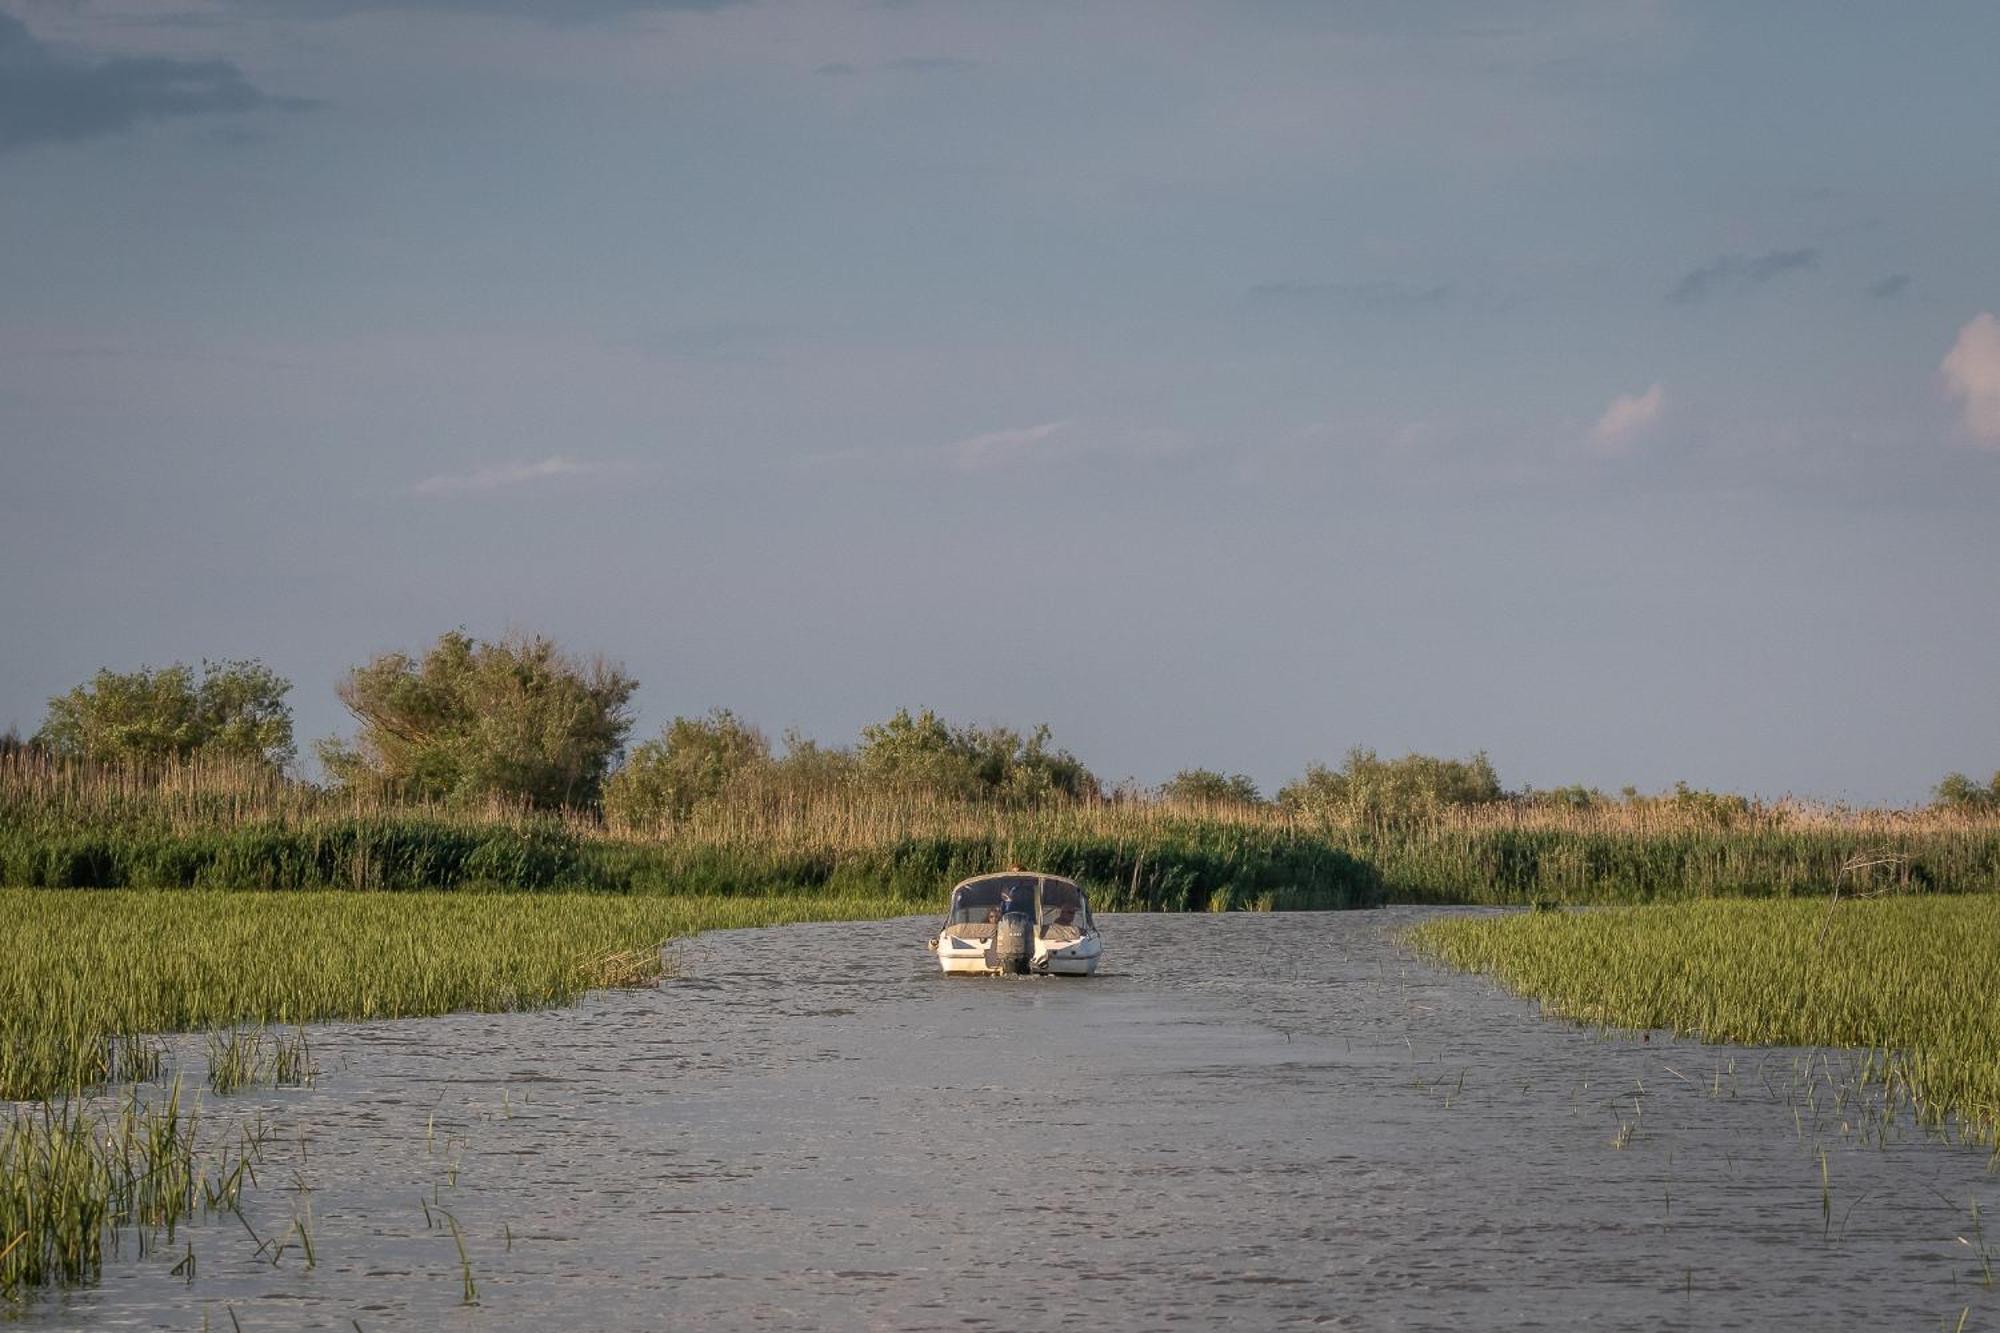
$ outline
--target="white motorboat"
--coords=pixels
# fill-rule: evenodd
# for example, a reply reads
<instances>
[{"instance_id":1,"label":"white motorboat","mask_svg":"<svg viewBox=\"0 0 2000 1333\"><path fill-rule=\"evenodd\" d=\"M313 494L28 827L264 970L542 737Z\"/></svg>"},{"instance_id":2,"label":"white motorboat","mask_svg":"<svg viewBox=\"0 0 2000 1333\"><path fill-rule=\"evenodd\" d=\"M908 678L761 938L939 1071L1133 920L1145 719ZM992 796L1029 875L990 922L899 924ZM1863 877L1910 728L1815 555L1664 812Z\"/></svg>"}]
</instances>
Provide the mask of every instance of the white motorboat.
<instances>
[{"instance_id":1,"label":"white motorboat","mask_svg":"<svg viewBox=\"0 0 2000 1333\"><path fill-rule=\"evenodd\" d=\"M965 879L952 890L948 918L929 944L945 974L1039 973L1072 976L1092 975L1101 959L1102 945L1084 892L1074 881L1040 873L1012 870Z\"/></svg>"}]
</instances>

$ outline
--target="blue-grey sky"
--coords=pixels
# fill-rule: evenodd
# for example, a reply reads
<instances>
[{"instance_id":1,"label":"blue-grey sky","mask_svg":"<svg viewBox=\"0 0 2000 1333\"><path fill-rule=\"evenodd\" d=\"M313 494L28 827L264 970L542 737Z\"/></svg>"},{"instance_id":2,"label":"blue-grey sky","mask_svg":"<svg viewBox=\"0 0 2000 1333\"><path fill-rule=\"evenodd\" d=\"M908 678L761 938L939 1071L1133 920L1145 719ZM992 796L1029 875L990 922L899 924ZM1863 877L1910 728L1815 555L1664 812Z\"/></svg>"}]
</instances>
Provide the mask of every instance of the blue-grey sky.
<instances>
[{"instance_id":1,"label":"blue-grey sky","mask_svg":"<svg viewBox=\"0 0 2000 1333\"><path fill-rule=\"evenodd\" d=\"M1044 722L1104 777L1156 781L1195 763L1278 783L1351 747L1491 755L1509 784L1697 785L1875 801L1916 801L1946 771L2000 768L2000 10L1989 4L1179 0L0 0L0 726L36 727L46 699L99 668L257 655L291 678L302 738L343 729L334 680L372 652L519 627L619 660L643 682L641 732L714 705L836 742L905 704L977 722Z\"/></svg>"}]
</instances>

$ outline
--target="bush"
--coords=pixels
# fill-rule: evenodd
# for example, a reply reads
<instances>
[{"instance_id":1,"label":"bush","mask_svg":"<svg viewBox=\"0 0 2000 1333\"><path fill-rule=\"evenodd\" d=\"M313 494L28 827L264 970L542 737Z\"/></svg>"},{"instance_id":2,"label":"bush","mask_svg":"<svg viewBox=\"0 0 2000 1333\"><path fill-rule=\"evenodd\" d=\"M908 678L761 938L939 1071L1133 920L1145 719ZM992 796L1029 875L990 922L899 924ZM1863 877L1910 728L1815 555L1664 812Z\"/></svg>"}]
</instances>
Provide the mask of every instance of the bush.
<instances>
[{"instance_id":1,"label":"bush","mask_svg":"<svg viewBox=\"0 0 2000 1333\"><path fill-rule=\"evenodd\" d=\"M684 818L698 805L721 796L733 779L771 764L770 745L762 733L741 721L727 709L714 709L706 718L675 717L656 739L636 746L622 768L605 784L604 798L606 817L629 828L650 829Z\"/></svg>"},{"instance_id":2,"label":"bush","mask_svg":"<svg viewBox=\"0 0 2000 1333\"><path fill-rule=\"evenodd\" d=\"M915 715L902 709L885 722L864 727L856 757L856 781L886 792L914 792L965 797L992 795L1030 803L1056 797L1096 799L1100 792L1098 780L1068 751L1052 747L1050 729L1042 724L1026 737L1006 727L954 727L928 708Z\"/></svg>"},{"instance_id":3,"label":"bush","mask_svg":"<svg viewBox=\"0 0 2000 1333\"><path fill-rule=\"evenodd\" d=\"M1253 806L1261 803L1262 797L1254 781L1244 774L1225 775L1213 770L1195 768L1181 770L1158 790L1160 798L1169 802L1200 805L1224 804Z\"/></svg>"},{"instance_id":4,"label":"bush","mask_svg":"<svg viewBox=\"0 0 2000 1333\"><path fill-rule=\"evenodd\" d=\"M1983 786L1964 774L1954 772L1938 783L1933 792L1934 807L1943 810L1967 813L1980 813L2000 810L2000 772L1995 773L1990 783Z\"/></svg>"},{"instance_id":5,"label":"bush","mask_svg":"<svg viewBox=\"0 0 2000 1333\"><path fill-rule=\"evenodd\" d=\"M505 799L543 808L592 805L632 723L628 703L637 683L600 658L586 663L569 657L544 637L515 636L489 644L456 631L443 635L420 661L401 653L383 654L350 671L339 687L340 698L361 725L354 742L322 741L318 754L334 782L395 797L457 801Z\"/></svg>"},{"instance_id":6,"label":"bush","mask_svg":"<svg viewBox=\"0 0 2000 1333\"><path fill-rule=\"evenodd\" d=\"M32 743L59 758L112 764L189 759L197 756L255 760L280 769L294 757L291 714L284 701L291 684L255 660L202 663L200 677L186 664L122 673L101 669L90 681L50 700L47 718ZM22 749L16 738L9 749Z\"/></svg>"},{"instance_id":7,"label":"bush","mask_svg":"<svg viewBox=\"0 0 2000 1333\"><path fill-rule=\"evenodd\" d=\"M1312 765L1303 778L1281 789L1277 798L1283 807L1295 813L1352 821L1404 821L1422 818L1444 809L1497 803L1507 798L1484 751L1461 761L1414 754L1395 760L1381 760L1373 750L1357 747L1349 752L1340 771Z\"/></svg>"}]
</instances>

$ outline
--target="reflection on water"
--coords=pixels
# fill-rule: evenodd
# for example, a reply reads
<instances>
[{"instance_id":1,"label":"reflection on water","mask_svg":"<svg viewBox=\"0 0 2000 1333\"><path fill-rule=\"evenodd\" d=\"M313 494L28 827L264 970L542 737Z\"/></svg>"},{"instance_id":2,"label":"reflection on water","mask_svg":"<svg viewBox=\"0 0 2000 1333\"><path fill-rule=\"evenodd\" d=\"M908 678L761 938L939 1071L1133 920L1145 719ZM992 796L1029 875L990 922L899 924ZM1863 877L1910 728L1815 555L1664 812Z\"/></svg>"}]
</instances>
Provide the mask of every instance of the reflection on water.
<instances>
[{"instance_id":1,"label":"reflection on water","mask_svg":"<svg viewBox=\"0 0 2000 1333\"><path fill-rule=\"evenodd\" d=\"M921 947L928 919L712 934L679 949L680 976L655 990L594 996L579 1010L326 1027L315 1032L316 1086L210 1101L209 1125L263 1108L273 1133L245 1219L212 1219L189 1231L200 1265L191 1286L167 1273L185 1247L110 1261L102 1287L33 1304L21 1326L45 1327L280 1328L830 1328L1099 1327L1609 1328L1952 1327L1982 1328L1993 1312L1970 1205L2000 1206L1986 1155L1871 1122L1862 1100L1840 1092L1842 1058L1612 1038L1551 1023L1486 983L1410 961L1390 937L1420 913L1397 909L1361 914L1106 917L1107 967L1096 979L942 979ZM311 1230L317 1264L265 1244L300 1224ZM447 1217L460 1227L479 1304L461 1305L465 1274Z\"/></svg>"}]
</instances>

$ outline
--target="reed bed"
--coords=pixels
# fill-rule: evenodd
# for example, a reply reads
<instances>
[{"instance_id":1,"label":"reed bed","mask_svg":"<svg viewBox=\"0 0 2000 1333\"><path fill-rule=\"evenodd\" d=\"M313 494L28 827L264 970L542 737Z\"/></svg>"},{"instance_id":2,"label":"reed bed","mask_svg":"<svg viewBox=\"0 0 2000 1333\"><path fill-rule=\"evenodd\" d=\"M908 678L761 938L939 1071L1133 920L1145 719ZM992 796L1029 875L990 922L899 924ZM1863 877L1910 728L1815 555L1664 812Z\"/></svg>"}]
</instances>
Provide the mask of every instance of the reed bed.
<instances>
[{"instance_id":1,"label":"reed bed","mask_svg":"<svg viewBox=\"0 0 2000 1333\"><path fill-rule=\"evenodd\" d=\"M1929 1123L1955 1118L1965 1138L1990 1143L2000 1139L2000 1025L1993 1021L1993 997L2000 992L2000 897L1895 896L1821 901L1713 901L1584 912L1540 912L1427 922L1409 932L1417 949L1452 966L1490 975L1520 994L1539 999L1550 1013L1579 1022L1636 1030L1662 1028L1716 1042L1863 1048L1873 1053L1869 1074Z\"/></svg>"},{"instance_id":2,"label":"reed bed","mask_svg":"<svg viewBox=\"0 0 2000 1333\"><path fill-rule=\"evenodd\" d=\"M37 1287L79 1285L97 1278L109 1242L124 1234L136 1238L141 1253L173 1240L178 1226L198 1212L236 1209L251 1147L246 1141L233 1163L227 1145L212 1154L197 1148L199 1113L185 1106L177 1083L158 1102L142 1102L135 1092L106 1108L80 1098L17 1109L0 1130L0 1288L0 1299Z\"/></svg>"},{"instance_id":3,"label":"reed bed","mask_svg":"<svg viewBox=\"0 0 2000 1333\"><path fill-rule=\"evenodd\" d=\"M901 901L879 896L812 894L719 899L575 895L301 892L288 894L0 889L0 1100L23 1100L75 1093L119 1076L121 1049L141 1044L132 1034L430 1015L460 1010L510 1010L558 1005L603 986L646 984L660 977L662 941L706 929L878 916L909 910ZM233 1036L217 1039L218 1050L236 1052L231 1081L265 1074L259 1041Z\"/></svg>"},{"instance_id":4,"label":"reed bed","mask_svg":"<svg viewBox=\"0 0 2000 1333\"><path fill-rule=\"evenodd\" d=\"M474 807L403 803L291 781L254 766L196 763L140 771L73 766L25 754L0 757L0 883L30 886L417 889L507 888L632 893L886 892L928 900L943 879L1021 862L1076 876L1096 891L1104 906L1161 910L1358 906L1381 901L1479 903L1640 902L1727 895L1821 895L1842 884L1973 893L2000 886L2000 816L1780 803L1740 808L1685 807L1657 799L1570 807L1512 801L1396 819L1294 814L1270 805L1057 801L1034 806L853 789L748 785L678 821L643 827L609 824L590 811L539 815L505 803Z\"/></svg>"}]
</instances>

